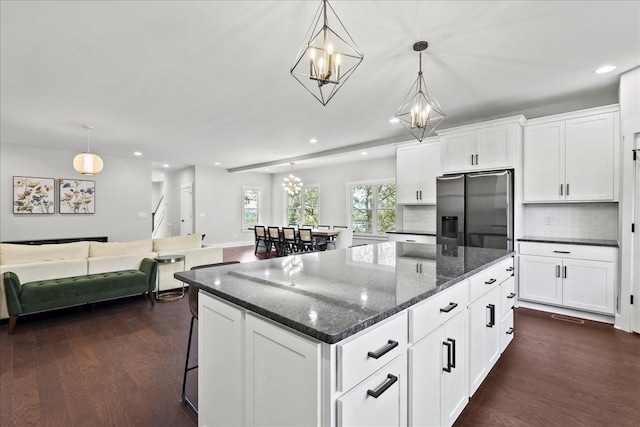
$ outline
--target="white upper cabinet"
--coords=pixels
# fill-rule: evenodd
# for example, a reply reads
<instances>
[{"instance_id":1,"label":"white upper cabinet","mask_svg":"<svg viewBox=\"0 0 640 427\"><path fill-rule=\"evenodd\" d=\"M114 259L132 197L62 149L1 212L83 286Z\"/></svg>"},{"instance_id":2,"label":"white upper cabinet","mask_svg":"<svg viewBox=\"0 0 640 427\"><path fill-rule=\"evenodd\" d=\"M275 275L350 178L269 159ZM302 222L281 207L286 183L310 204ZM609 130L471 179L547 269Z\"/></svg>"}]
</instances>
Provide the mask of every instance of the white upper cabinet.
<instances>
[{"instance_id":1,"label":"white upper cabinet","mask_svg":"<svg viewBox=\"0 0 640 427\"><path fill-rule=\"evenodd\" d=\"M492 170L516 167L516 155L522 139L522 128L524 121L523 115L509 118L449 129L437 132L441 137L441 156L443 171L445 173L467 172L481 170Z\"/></svg>"},{"instance_id":2,"label":"white upper cabinet","mask_svg":"<svg viewBox=\"0 0 640 427\"><path fill-rule=\"evenodd\" d=\"M440 162L440 144L437 142L425 142L418 145L401 146L397 148L396 155L396 198L397 204L417 204L434 205L436 202L436 177L442 174L442 170Z\"/></svg>"},{"instance_id":3,"label":"white upper cabinet","mask_svg":"<svg viewBox=\"0 0 640 427\"><path fill-rule=\"evenodd\" d=\"M593 201L617 201L616 158L619 145L619 115L617 106L610 106L545 118L530 120L525 130L524 149L524 202Z\"/></svg>"}]
</instances>

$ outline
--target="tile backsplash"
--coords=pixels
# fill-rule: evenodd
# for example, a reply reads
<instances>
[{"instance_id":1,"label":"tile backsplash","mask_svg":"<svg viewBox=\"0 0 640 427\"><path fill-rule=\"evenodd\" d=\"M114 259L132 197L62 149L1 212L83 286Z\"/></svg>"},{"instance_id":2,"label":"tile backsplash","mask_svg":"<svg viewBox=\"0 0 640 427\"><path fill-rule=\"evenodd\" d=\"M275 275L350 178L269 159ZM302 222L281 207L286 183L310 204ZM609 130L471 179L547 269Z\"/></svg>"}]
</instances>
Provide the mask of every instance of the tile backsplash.
<instances>
[{"instance_id":1,"label":"tile backsplash","mask_svg":"<svg viewBox=\"0 0 640 427\"><path fill-rule=\"evenodd\" d=\"M400 208L402 209L400 228L404 230L408 230L428 232L436 232L436 206L422 206L404 205Z\"/></svg>"},{"instance_id":2,"label":"tile backsplash","mask_svg":"<svg viewBox=\"0 0 640 427\"><path fill-rule=\"evenodd\" d=\"M577 203L573 204L525 204L525 235L535 237L558 237L617 240L618 208L618 203Z\"/></svg>"}]
</instances>

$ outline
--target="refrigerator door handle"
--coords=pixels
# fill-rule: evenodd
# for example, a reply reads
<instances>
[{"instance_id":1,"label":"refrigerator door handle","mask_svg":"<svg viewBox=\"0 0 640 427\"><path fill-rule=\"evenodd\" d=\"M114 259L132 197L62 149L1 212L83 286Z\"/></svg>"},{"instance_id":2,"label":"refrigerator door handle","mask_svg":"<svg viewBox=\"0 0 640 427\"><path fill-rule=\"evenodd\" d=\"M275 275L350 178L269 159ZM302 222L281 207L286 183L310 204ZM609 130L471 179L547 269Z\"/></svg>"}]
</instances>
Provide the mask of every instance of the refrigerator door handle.
<instances>
[{"instance_id":1,"label":"refrigerator door handle","mask_svg":"<svg viewBox=\"0 0 640 427\"><path fill-rule=\"evenodd\" d=\"M444 181L447 180L451 180L458 179L464 177L464 175L447 175L445 176L440 176L435 179L440 180Z\"/></svg>"},{"instance_id":2,"label":"refrigerator door handle","mask_svg":"<svg viewBox=\"0 0 640 427\"><path fill-rule=\"evenodd\" d=\"M506 170L501 172L483 173L479 173L468 174L467 177L469 178L473 178L489 176L501 176L506 175L511 173L510 171Z\"/></svg>"}]
</instances>

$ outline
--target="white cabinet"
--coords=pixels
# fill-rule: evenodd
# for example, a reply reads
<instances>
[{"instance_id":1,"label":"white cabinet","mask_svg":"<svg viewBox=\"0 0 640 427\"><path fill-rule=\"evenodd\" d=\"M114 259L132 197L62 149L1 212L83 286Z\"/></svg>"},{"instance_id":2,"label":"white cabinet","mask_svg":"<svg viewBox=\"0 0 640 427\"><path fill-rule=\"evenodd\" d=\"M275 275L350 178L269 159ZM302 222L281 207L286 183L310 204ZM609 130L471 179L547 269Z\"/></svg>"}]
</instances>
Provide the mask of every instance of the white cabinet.
<instances>
[{"instance_id":1,"label":"white cabinet","mask_svg":"<svg viewBox=\"0 0 640 427\"><path fill-rule=\"evenodd\" d=\"M393 233L388 233L388 241L396 241L414 243L419 243L436 244L436 235L415 234Z\"/></svg>"},{"instance_id":2,"label":"white cabinet","mask_svg":"<svg viewBox=\"0 0 640 427\"><path fill-rule=\"evenodd\" d=\"M398 147L396 153L396 200L397 204L421 204L434 205L436 202L436 177L442 175L442 170L440 160L440 144L436 142L427 142L422 144Z\"/></svg>"},{"instance_id":3,"label":"white cabinet","mask_svg":"<svg viewBox=\"0 0 640 427\"><path fill-rule=\"evenodd\" d=\"M199 293L199 363L199 412L198 421L200 426L311 425L319 425L320 415L320 343L304 338L244 312L240 309L217 299L204 292Z\"/></svg>"},{"instance_id":4,"label":"white cabinet","mask_svg":"<svg viewBox=\"0 0 640 427\"><path fill-rule=\"evenodd\" d=\"M515 159L519 152L519 147L522 140L522 126L524 122L523 115L509 118L444 130L437 133L441 136L441 153L443 173L450 173L511 168L515 168Z\"/></svg>"},{"instance_id":5,"label":"white cabinet","mask_svg":"<svg viewBox=\"0 0 640 427\"><path fill-rule=\"evenodd\" d=\"M618 114L617 107L606 107L528 121L525 129L524 148L524 202L591 201L613 201L617 199L617 180L615 176L616 154L618 147Z\"/></svg>"},{"instance_id":6,"label":"white cabinet","mask_svg":"<svg viewBox=\"0 0 640 427\"><path fill-rule=\"evenodd\" d=\"M467 337L467 313L466 308L432 332L409 349L409 426L450 426L458 417L468 402L468 388L466 363L467 353L466 347Z\"/></svg>"},{"instance_id":7,"label":"white cabinet","mask_svg":"<svg viewBox=\"0 0 640 427\"><path fill-rule=\"evenodd\" d=\"M598 247L544 243L520 242L520 286L519 299L566 307L609 315L613 315L615 306L615 275L616 248L606 247Z\"/></svg>"},{"instance_id":8,"label":"white cabinet","mask_svg":"<svg viewBox=\"0 0 640 427\"><path fill-rule=\"evenodd\" d=\"M469 306L469 344L470 350L469 355L469 391L470 397L476 391L500 356L500 337L498 311L500 299L500 290L497 285Z\"/></svg>"}]
</instances>

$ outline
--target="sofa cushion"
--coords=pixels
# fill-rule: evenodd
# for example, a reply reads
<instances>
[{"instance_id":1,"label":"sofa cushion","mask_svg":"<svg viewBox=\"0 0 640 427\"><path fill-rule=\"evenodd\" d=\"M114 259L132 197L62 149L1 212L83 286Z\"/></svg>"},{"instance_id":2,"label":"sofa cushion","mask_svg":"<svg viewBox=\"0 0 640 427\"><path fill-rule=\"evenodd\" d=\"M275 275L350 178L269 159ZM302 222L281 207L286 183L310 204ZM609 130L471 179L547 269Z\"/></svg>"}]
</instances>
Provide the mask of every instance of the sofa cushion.
<instances>
[{"instance_id":1,"label":"sofa cushion","mask_svg":"<svg viewBox=\"0 0 640 427\"><path fill-rule=\"evenodd\" d=\"M89 248L90 242L82 241L84 242L77 242L60 244L32 245L8 244L6 243L0 244L0 265L13 264L24 264L36 262L53 261L76 259L86 259L89 254Z\"/></svg>"},{"instance_id":2,"label":"sofa cushion","mask_svg":"<svg viewBox=\"0 0 640 427\"><path fill-rule=\"evenodd\" d=\"M106 257L92 257L88 259L88 274L93 274L132 269L137 269L140 265L142 259L147 258L154 259L157 255L153 252L149 252L147 253L139 253L131 255L122 255Z\"/></svg>"},{"instance_id":3,"label":"sofa cushion","mask_svg":"<svg viewBox=\"0 0 640 427\"><path fill-rule=\"evenodd\" d=\"M162 252L166 253L171 252L189 249L194 249L202 247L202 234L189 234L191 235L186 235L163 238L159 238L153 239L153 252Z\"/></svg>"},{"instance_id":4,"label":"sofa cushion","mask_svg":"<svg viewBox=\"0 0 640 427\"><path fill-rule=\"evenodd\" d=\"M99 242L91 242L90 246L89 255L91 257L102 257L137 254L144 254L152 252L152 238L128 242L111 242L107 243Z\"/></svg>"}]
</instances>

